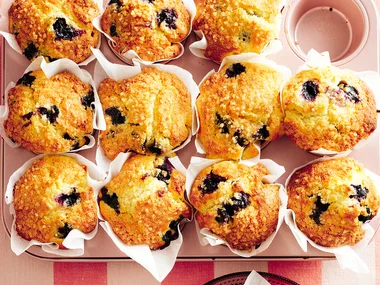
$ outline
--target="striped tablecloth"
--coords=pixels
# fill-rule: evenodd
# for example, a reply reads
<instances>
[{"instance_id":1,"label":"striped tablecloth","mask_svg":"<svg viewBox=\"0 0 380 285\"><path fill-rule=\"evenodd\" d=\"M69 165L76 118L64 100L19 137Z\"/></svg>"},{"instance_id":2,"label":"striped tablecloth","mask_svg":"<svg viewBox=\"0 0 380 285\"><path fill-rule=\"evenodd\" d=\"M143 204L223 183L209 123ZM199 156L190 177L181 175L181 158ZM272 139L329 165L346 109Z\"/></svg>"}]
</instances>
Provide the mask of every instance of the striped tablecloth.
<instances>
[{"instance_id":1,"label":"striped tablecloth","mask_svg":"<svg viewBox=\"0 0 380 285\"><path fill-rule=\"evenodd\" d=\"M198 285L223 275L235 272L256 270L278 274L293 280L303 285L371 285L380 284L380 232L366 251L362 253L362 257L370 267L370 274L357 274L347 270L341 270L336 261L277 261L261 262L247 261L237 262L233 261L225 262L176 262L174 269L161 284L168 285L176 285L180 284L193 285ZM56 262L42 261L31 257L25 254L18 257L11 251L9 239L2 226L0 228L0 284L13 285L23 284L56 285L69 285L82 284L86 285L147 284L159 284L144 268L133 262ZM380 7L380 0L375 0L376 4Z\"/></svg>"}]
</instances>

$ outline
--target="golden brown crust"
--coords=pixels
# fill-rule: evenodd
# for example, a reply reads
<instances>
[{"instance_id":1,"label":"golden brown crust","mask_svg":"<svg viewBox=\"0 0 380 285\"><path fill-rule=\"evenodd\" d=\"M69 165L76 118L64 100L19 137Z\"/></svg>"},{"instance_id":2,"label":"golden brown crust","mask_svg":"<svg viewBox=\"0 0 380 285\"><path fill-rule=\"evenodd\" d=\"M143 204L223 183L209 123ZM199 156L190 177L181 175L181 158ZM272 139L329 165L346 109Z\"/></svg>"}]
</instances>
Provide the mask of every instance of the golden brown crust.
<instances>
[{"instance_id":1,"label":"golden brown crust","mask_svg":"<svg viewBox=\"0 0 380 285\"><path fill-rule=\"evenodd\" d=\"M237 1L233 0L196 0L197 13L193 25L194 30L201 30L205 35L207 42L207 47L204 54L209 59L219 62L225 57L229 55L247 52L254 52L259 53L269 41L278 37L279 31L279 20L280 0L248 1L241 0Z\"/></svg>"},{"instance_id":2,"label":"golden brown crust","mask_svg":"<svg viewBox=\"0 0 380 285\"><path fill-rule=\"evenodd\" d=\"M346 245L353 245L357 243L364 237L363 222L370 220L377 214L380 206L380 195L379 191L368 176L364 172L363 166L351 158L340 158L314 163L306 166L295 172L288 183L287 190L289 197L288 208L294 210L296 217L296 222L299 229L317 244L328 247L336 247Z\"/></svg>"},{"instance_id":3,"label":"golden brown crust","mask_svg":"<svg viewBox=\"0 0 380 285\"><path fill-rule=\"evenodd\" d=\"M100 211L105 220L109 222L116 235L126 244L131 245L147 244L152 249L158 249L169 245L171 240L178 238L177 226L181 219L191 217L191 207L185 203L184 197L185 187L185 176L172 167L168 159L162 156L153 156L135 155L127 160L124 164L119 174L112 179L100 192L98 196Z\"/></svg>"},{"instance_id":4,"label":"golden brown crust","mask_svg":"<svg viewBox=\"0 0 380 285\"><path fill-rule=\"evenodd\" d=\"M276 230L278 219L278 213L280 205L279 190L278 185L266 184L262 181L264 175L270 174L265 166L259 163L254 166L250 167L231 161L224 161L215 164L201 171L196 178L192 186L191 193L189 199L197 211L195 216L201 228L207 228L212 232L225 240L231 248L250 251L253 247L258 246L264 241Z\"/></svg>"},{"instance_id":5,"label":"golden brown crust","mask_svg":"<svg viewBox=\"0 0 380 285\"><path fill-rule=\"evenodd\" d=\"M107 7L102 17L101 23L103 31L112 37L116 44L114 48L117 52L121 54L130 50L134 50L143 60L156 61L162 59L170 59L179 55L182 49L179 43L185 39L190 30L190 16L181 0L121 0L117 1L111 1Z\"/></svg>"},{"instance_id":6,"label":"golden brown crust","mask_svg":"<svg viewBox=\"0 0 380 285\"><path fill-rule=\"evenodd\" d=\"M10 90L8 94L8 102L9 112L7 120L3 123L6 135L26 149L33 152L42 153L49 153L66 152L83 146L87 141L86 135L93 133L93 110L90 104L94 99L94 93L91 85L81 82L79 78L70 73L66 72L57 74L48 79L42 70L26 73L18 82L17 85Z\"/></svg>"},{"instance_id":7,"label":"golden brown crust","mask_svg":"<svg viewBox=\"0 0 380 285\"><path fill-rule=\"evenodd\" d=\"M121 152L132 150L138 153L154 153L163 154L168 152L180 145L186 140L191 130L191 102L190 95L184 83L175 75L171 73L152 68L145 68L141 73L133 77L117 82L107 78L100 84L98 92L105 114L106 130L100 132L100 143L104 150L106 156L113 160Z\"/></svg>"},{"instance_id":8,"label":"golden brown crust","mask_svg":"<svg viewBox=\"0 0 380 285\"><path fill-rule=\"evenodd\" d=\"M291 78L285 86L282 95L283 104L285 112L284 129L289 138L301 148L308 151L315 150L322 148L333 151L341 152L352 149L359 141L367 138L376 129L377 125L376 105L373 93L364 82L351 72L347 70L341 70L334 68L327 67L302 71ZM319 93L314 100L306 100L302 90L304 85L308 81L316 84Z\"/></svg>"},{"instance_id":9,"label":"golden brown crust","mask_svg":"<svg viewBox=\"0 0 380 285\"><path fill-rule=\"evenodd\" d=\"M86 167L78 164L76 160L67 156L55 155L50 155L35 161L32 166L28 169L16 183L14 187L14 206L16 217L16 229L19 235L27 240L36 240L44 243L53 242L58 244L60 248L64 248L62 244L64 238L68 233L70 229L77 229L85 233L89 233L95 229L97 222L97 212L96 203L93 190L88 184ZM65 194L71 196L68 198Z\"/></svg>"},{"instance_id":10,"label":"golden brown crust","mask_svg":"<svg viewBox=\"0 0 380 285\"><path fill-rule=\"evenodd\" d=\"M93 1L77 0L16 0L12 4L8 12L9 18L9 31L16 36L16 39L25 56L30 60L42 55L46 60L50 61L61 58L68 58L78 63L82 62L92 54L90 47L97 47L100 38L100 34L93 26L91 22L99 13L99 9ZM59 30L65 38L60 38L54 30Z\"/></svg>"},{"instance_id":11,"label":"golden brown crust","mask_svg":"<svg viewBox=\"0 0 380 285\"><path fill-rule=\"evenodd\" d=\"M200 94L196 102L200 124L198 136L209 158L244 159L255 157L259 153L253 143L263 140L269 141L277 139L282 135L283 113L281 107L279 94L282 81L282 76L281 72L262 64L243 62L241 63L227 64L218 72L207 78L200 86ZM236 72L242 72L235 76Z\"/></svg>"}]
</instances>

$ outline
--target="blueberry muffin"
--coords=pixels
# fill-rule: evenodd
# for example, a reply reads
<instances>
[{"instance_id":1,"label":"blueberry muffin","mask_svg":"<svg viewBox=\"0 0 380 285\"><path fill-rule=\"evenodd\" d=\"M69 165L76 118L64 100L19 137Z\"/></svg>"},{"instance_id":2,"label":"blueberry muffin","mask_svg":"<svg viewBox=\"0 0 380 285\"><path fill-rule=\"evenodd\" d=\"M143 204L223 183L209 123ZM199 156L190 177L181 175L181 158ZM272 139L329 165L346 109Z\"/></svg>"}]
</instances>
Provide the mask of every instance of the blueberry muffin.
<instances>
[{"instance_id":1,"label":"blueberry muffin","mask_svg":"<svg viewBox=\"0 0 380 285\"><path fill-rule=\"evenodd\" d=\"M48 79L42 70L25 73L17 82L16 86L11 89L8 94L8 101L9 113L7 118L4 123L4 128L7 136L26 149L33 152L42 153L52 153L65 152L77 149L90 142L86 135L93 133L93 109L94 93L91 85L83 83L81 80L71 73L65 72L60 73L53 76Z\"/></svg>"},{"instance_id":2,"label":"blueberry muffin","mask_svg":"<svg viewBox=\"0 0 380 285\"><path fill-rule=\"evenodd\" d=\"M380 195L379 191L371 180L364 171L363 166L353 159L349 157L323 161L310 164L296 171L292 176L287 186L287 192L289 197L288 208L295 212L297 226L308 237L317 244L328 247L335 247L347 245L353 245L359 242L363 238L365 233L361 226L366 222L371 220L378 212L380 205Z\"/></svg>"},{"instance_id":3,"label":"blueberry muffin","mask_svg":"<svg viewBox=\"0 0 380 285\"><path fill-rule=\"evenodd\" d=\"M212 165L201 171L196 178L192 186L189 200L197 211L195 217L201 228L206 228L227 242L231 248L239 250L246 250L250 251L254 248L259 246L264 241L275 231L278 221L278 214L281 202L279 196L279 186L272 184L268 184L263 181L263 176L268 175L269 171L265 166L259 163L251 167L231 161L224 161Z\"/></svg>"},{"instance_id":4,"label":"blueberry muffin","mask_svg":"<svg viewBox=\"0 0 380 285\"><path fill-rule=\"evenodd\" d=\"M103 148L105 155L112 160L121 152L132 151L143 154L147 153L162 154L167 153L184 142L191 131L192 119L191 98L186 86L177 76L171 73L152 68L145 68L140 74L118 82L111 79L106 79L100 84L98 92L104 111L106 123L106 130L100 132L100 144Z\"/></svg>"},{"instance_id":5,"label":"blueberry muffin","mask_svg":"<svg viewBox=\"0 0 380 285\"><path fill-rule=\"evenodd\" d=\"M104 219L109 222L115 234L127 245L135 245L146 244L153 250L162 249L170 245L170 242L178 238L178 225L182 219L191 217L191 207L185 203L184 195L185 187L185 176L175 169L167 157L151 155L135 155L126 161L118 175L113 178L106 186L101 189L98 196L100 211Z\"/></svg>"},{"instance_id":6,"label":"blueberry muffin","mask_svg":"<svg viewBox=\"0 0 380 285\"><path fill-rule=\"evenodd\" d=\"M301 148L308 151L316 150L323 148L332 151L340 152L352 149L360 140L367 139L370 134L376 129L377 124L376 105L374 96L372 92L365 83L349 70L342 70L332 67L326 67L324 68L316 68L302 71L291 78L284 88L282 94L283 106L285 111L284 130L288 137Z\"/></svg>"},{"instance_id":7,"label":"blueberry muffin","mask_svg":"<svg viewBox=\"0 0 380 285\"><path fill-rule=\"evenodd\" d=\"M43 243L48 243L52 242L58 244L60 248L64 248L62 243L72 229L76 229L88 234L95 229L97 222L97 208L93 190L88 184L87 170L85 165L81 165L73 158L60 155L49 155L35 161L26 171L16 183L13 192L14 198L15 220L16 218L15 228L18 234L23 238L27 240L36 240Z\"/></svg>"},{"instance_id":8,"label":"blueberry muffin","mask_svg":"<svg viewBox=\"0 0 380 285\"><path fill-rule=\"evenodd\" d=\"M92 54L90 47L96 47L100 39L100 33L92 26L92 20L99 15L99 11L98 6L91 0L87 1L79 0L16 0L12 4L8 12L9 18L9 29L10 33L14 34L22 52L31 61L39 56L44 56L46 60L51 61L61 58L68 58L78 63L82 62Z\"/></svg>"},{"instance_id":9,"label":"blueberry muffin","mask_svg":"<svg viewBox=\"0 0 380 285\"><path fill-rule=\"evenodd\" d=\"M170 59L179 55L183 47L178 43L184 40L190 31L190 16L181 0L111 0L102 16L101 23L102 30L110 36L116 42L114 49L121 54L133 49L143 60L152 61L156 61L162 59Z\"/></svg>"},{"instance_id":10,"label":"blueberry muffin","mask_svg":"<svg viewBox=\"0 0 380 285\"><path fill-rule=\"evenodd\" d=\"M194 30L201 30L207 41L207 47L204 53L205 57L220 63L228 55L250 52L260 53L266 44L270 41L278 37L281 18L279 17L281 0L246 1L224 0L195 0L197 11L193 26Z\"/></svg>"},{"instance_id":11,"label":"blueberry muffin","mask_svg":"<svg viewBox=\"0 0 380 285\"><path fill-rule=\"evenodd\" d=\"M254 143L258 141L269 141L279 138L283 132L283 114L280 102L280 88L283 81L281 72L265 65L256 63L241 62L228 64L223 67L220 71L207 78L200 86L200 94L196 101L200 125L198 136L209 158L240 159L247 159L259 155Z\"/></svg>"}]
</instances>

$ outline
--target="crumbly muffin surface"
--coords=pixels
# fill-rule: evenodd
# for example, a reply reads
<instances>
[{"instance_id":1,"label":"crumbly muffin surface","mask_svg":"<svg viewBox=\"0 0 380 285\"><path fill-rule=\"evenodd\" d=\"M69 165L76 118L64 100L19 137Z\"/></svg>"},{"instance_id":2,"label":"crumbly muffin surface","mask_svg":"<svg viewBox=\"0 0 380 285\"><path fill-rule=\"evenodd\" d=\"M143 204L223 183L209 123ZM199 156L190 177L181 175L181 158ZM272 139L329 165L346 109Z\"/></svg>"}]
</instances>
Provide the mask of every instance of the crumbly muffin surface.
<instances>
[{"instance_id":1,"label":"crumbly muffin surface","mask_svg":"<svg viewBox=\"0 0 380 285\"><path fill-rule=\"evenodd\" d=\"M279 186L272 184L267 184L263 182L263 176L270 173L265 166L259 163L254 166L249 167L232 161L223 161L206 168L200 172L193 183L189 200L197 211L195 217L201 228L207 228L213 233L219 236L227 242L231 248L250 251L254 247L258 246L270 236L276 229L278 218L278 213L281 202L279 196Z\"/></svg>"},{"instance_id":2,"label":"crumbly muffin surface","mask_svg":"<svg viewBox=\"0 0 380 285\"><path fill-rule=\"evenodd\" d=\"M372 92L365 83L350 71L329 67L318 68L302 71L291 78L285 86L282 93L282 97L285 114L284 125L284 129L289 138L301 148L308 151L315 150L322 148L332 151L336 151L340 152L352 149L359 141L367 138L376 129L377 125L376 103Z\"/></svg>"},{"instance_id":3,"label":"crumbly muffin surface","mask_svg":"<svg viewBox=\"0 0 380 285\"><path fill-rule=\"evenodd\" d=\"M371 220L378 212L380 205L380 193L372 181L365 173L362 165L353 159L349 157L313 163L306 166L295 172L292 176L287 186L287 190L289 198L288 204L288 208L295 212L297 226L302 232L317 244L328 247L336 247L346 245L353 245L359 242L363 238L365 233L362 227L363 223Z\"/></svg>"},{"instance_id":4,"label":"crumbly muffin surface","mask_svg":"<svg viewBox=\"0 0 380 285\"><path fill-rule=\"evenodd\" d=\"M102 17L101 23L103 31L112 37L115 42L114 48L117 52L122 54L130 50L134 50L143 60L154 61L162 59L170 59L179 55L182 49L179 43L185 39L190 30L190 16L181 0L111 0Z\"/></svg>"},{"instance_id":5,"label":"crumbly muffin surface","mask_svg":"<svg viewBox=\"0 0 380 285\"><path fill-rule=\"evenodd\" d=\"M171 241L178 238L178 231L177 226L183 218L190 218L191 214L191 207L185 203L184 195L185 187L185 176L175 169L167 157L151 155L136 155L125 162L119 174L112 179L99 193L98 199L99 203L100 211L105 220L109 222L116 235L126 244L131 245L147 244L152 250L162 249L168 246Z\"/></svg>"},{"instance_id":6,"label":"crumbly muffin surface","mask_svg":"<svg viewBox=\"0 0 380 285\"><path fill-rule=\"evenodd\" d=\"M50 155L35 161L32 166L28 169L16 183L14 187L14 206L16 218L16 230L21 237L27 240L36 240L44 243L53 242L59 245L60 249L65 247L61 244L72 229L77 229L85 233L89 233L95 229L97 222L97 213L96 202L93 190L88 184L86 166L80 164L73 158L60 155Z\"/></svg>"},{"instance_id":7,"label":"crumbly muffin surface","mask_svg":"<svg viewBox=\"0 0 380 285\"><path fill-rule=\"evenodd\" d=\"M88 143L89 139L84 136L93 133L93 108L91 104L94 100L94 93L91 85L83 83L81 80L71 73L65 72L57 74L48 79L42 70L35 71L26 73L8 93L8 102L9 112L7 120L3 123L6 135L26 149L33 152L42 153L52 153L65 152L77 149Z\"/></svg>"},{"instance_id":8,"label":"crumbly muffin surface","mask_svg":"<svg viewBox=\"0 0 380 285\"><path fill-rule=\"evenodd\" d=\"M209 158L240 159L248 159L258 155L258 150L253 143L264 140L269 141L279 138L283 133L283 113L281 107L279 94L283 75L278 71L265 65L256 63L241 62L241 63L226 64L220 71L207 78L200 86L200 94L196 102L200 124L198 136Z\"/></svg>"},{"instance_id":9,"label":"crumbly muffin surface","mask_svg":"<svg viewBox=\"0 0 380 285\"><path fill-rule=\"evenodd\" d=\"M177 76L171 73L152 68L145 68L139 75L117 82L111 79L106 79L100 84L98 92L103 108L107 127L105 131L100 131L100 143L104 150L106 156L113 160L121 152L129 150L143 154L148 153L163 154L168 152L180 145L187 139L191 130L192 120L191 98L186 86Z\"/></svg>"},{"instance_id":10,"label":"crumbly muffin surface","mask_svg":"<svg viewBox=\"0 0 380 285\"><path fill-rule=\"evenodd\" d=\"M264 47L269 41L278 37L280 24L279 14L280 12L280 0L244 1L246 0L196 0L197 13L194 20L193 29L202 31L206 37L207 45L204 55L208 58L215 61L220 62L228 55L250 52L260 53Z\"/></svg>"},{"instance_id":11,"label":"crumbly muffin surface","mask_svg":"<svg viewBox=\"0 0 380 285\"><path fill-rule=\"evenodd\" d=\"M46 60L51 61L62 58L68 58L78 63L82 62L92 54L90 47L97 47L100 38L100 34L93 26L91 22L99 13L98 7L93 1L75 0L16 0L12 4L8 12L9 18L9 31L14 34L19 45L24 55L31 61L39 56L44 56Z\"/></svg>"}]
</instances>

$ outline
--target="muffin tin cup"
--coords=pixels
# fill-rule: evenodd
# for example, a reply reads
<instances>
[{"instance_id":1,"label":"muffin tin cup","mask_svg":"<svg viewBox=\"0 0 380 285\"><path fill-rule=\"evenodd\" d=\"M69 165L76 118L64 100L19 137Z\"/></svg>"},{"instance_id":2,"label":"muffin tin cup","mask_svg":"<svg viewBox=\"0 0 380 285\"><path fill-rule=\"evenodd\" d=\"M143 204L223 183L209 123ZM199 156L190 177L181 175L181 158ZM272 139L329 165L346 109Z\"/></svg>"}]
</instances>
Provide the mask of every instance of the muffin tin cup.
<instances>
[{"instance_id":1,"label":"muffin tin cup","mask_svg":"<svg viewBox=\"0 0 380 285\"><path fill-rule=\"evenodd\" d=\"M9 30L9 22L8 11L14 1L15 0L2 0L2 3L0 3L0 35L2 35L13 49L23 57L26 59L26 58L23 54L23 53L18 44L16 38ZM95 59L96 58L92 55L82 62L81 62L77 64L81 66L85 66ZM97 4L99 11L103 11L102 0L93 0L95 4ZM96 48L100 48L101 44L101 35L99 38L99 42Z\"/></svg>"},{"instance_id":2,"label":"muffin tin cup","mask_svg":"<svg viewBox=\"0 0 380 285\"><path fill-rule=\"evenodd\" d=\"M155 61L154 62L150 61L145 61L138 55L136 51L132 50L129 50L123 53L120 53L115 50L116 44L112 37L102 30L101 24L101 20L102 16L110 1L108 0L103 0L103 7L99 16L95 18L92 22L95 28L99 31L107 38L107 42L112 52L121 60L129 65L134 65L133 60L137 59L147 65L154 63L159 63L164 64L179 58L184 54L185 50L184 44L187 38L190 34L192 30L192 26L196 13L196 6L194 0L181 0L190 15L190 26L189 31L184 40L178 43L181 47L181 51L179 55L173 58L166 58Z\"/></svg>"},{"instance_id":3,"label":"muffin tin cup","mask_svg":"<svg viewBox=\"0 0 380 285\"><path fill-rule=\"evenodd\" d=\"M97 62L94 73L94 79L96 88L98 88L100 84L104 79L109 78L118 81L132 77L138 74L146 67L156 68L157 69L174 74L179 77L186 86L191 96L192 116L192 127L186 140L179 146L170 151L168 154L176 152L185 147L190 141L195 132L195 122L196 118L195 111L195 100L199 93L199 89L192 76L191 73L179 67L171 65L155 64L147 64L135 59L133 60L134 66L130 66L114 64L108 61L101 52L100 50L92 49L97 59ZM98 146L96 154L96 163L104 170L108 170L111 160L105 156L104 151L98 141Z\"/></svg>"},{"instance_id":4,"label":"muffin tin cup","mask_svg":"<svg viewBox=\"0 0 380 285\"><path fill-rule=\"evenodd\" d=\"M263 179L266 183L271 183L279 186L279 195L281 202L278 215L278 221L276 229L269 237L256 248L254 247L250 250L238 250L231 248L227 242L217 235L213 234L208 228L200 228L196 219L194 219L199 241L202 246L210 245L211 246L226 245L231 251L231 252L239 256L248 258L257 255L265 250L269 247L280 228L283 222L286 211L288 198L284 186L274 182L285 173L285 168L279 165L273 161L268 159L263 159L258 161L267 167L271 174L264 176ZM190 196L192 186L198 174L204 169L216 163L223 161L222 159L208 159L197 157L191 157L191 161L186 173L186 193L189 198ZM255 165L244 161L239 162L248 166Z\"/></svg>"},{"instance_id":5,"label":"muffin tin cup","mask_svg":"<svg viewBox=\"0 0 380 285\"><path fill-rule=\"evenodd\" d=\"M321 251L334 254L339 264L342 269L349 269L358 273L369 273L369 269L366 263L361 259L360 254L369 244L372 240L380 225L380 214L373 218L370 223L366 223L362 226L365 231L365 236L361 241L353 246L329 247L325 247L317 244L310 239L297 227L296 220L296 216L293 210L289 209L286 209L284 219L298 243L304 252L307 252L307 245L308 243L313 247ZM292 176L296 171L306 166L317 162L336 159L331 157L321 157L323 158L316 159L294 169L286 180L285 185L285 192ZM380 192L380 176L364 168L365 173L370 177L379 192Z\"/></svg>"},{"instance_id":6,"label":"muffin tin cup","mask_svg":"<svg viewBox=\"0 0 380 285\"><path fill-rule=\"evenodd\" d=\"M138 245L126 245L114 232L111 226L102 216L98 208L98 216L100 220L100 225L118 248L125 254L141 265L147 270L160 282L162 282L170 272L174 266L179 251L183 242L183 238L181 232L181 225L192 220L187 219L183 219L178 226L178 239L171 241L169 246L161 250L151 250L148 245L144 244ZM111 163L109 169L107 178L101 183L101 187L97 188L96 196L102 187L107 185L120 171L123 165L130 157L131 153L120 153ZM180 172L185 176L186 169L178 157L169 158L170 163Z\"/></svg>"},{"instance_id":7,"label":"muffin tin cup","mask_svg":"<svg viewBox=\"0 0 380 285\"><path fill-rule=\"evenodd\" d=\"M28 241L19 236L15 228L16 217L13 205L13 190L16 183L18 181L28 168L32 166L33 162L47 155L43 154L34 157L28 161L12 174L7 185L5 193L5 200L6 204L10 204L10 214L13 215L13 222L11 230L11 249L17 256L28 250L31 246L36 245L41 246L42 250L48 253L60 256L71 257L80 256L84 254L84 240L91 240L96 235L98 228L98 223L93 231L89 233L84 233L75 229L71 230L67 237L64 239L63 244L67 249L59 249L58 245L54 243L44 243L34 240ZM100 181L105 180L106 174L101 169L92 162L85 158L77 154L61 154L76 159L81 164L86 165L88 172L87 176L89 185L94 189L94 200L96 201L98 191L99 193Z\"/></svg>"},{"instance_id":8,"label":"muffin tin cup","mask_svg":"<svg viewBox=\"0 0 380 285\"><path fill-rule=\"evenodd\" d=\"M20 77L24 74L31 71L42 70L47 77L49 78L59 73L66 71L78 77L83 83L89 84L93 87L95 101L91 104L94 108L93 120L92 124L94 129L104 130L106 126L101 104L91 75L86 70L82 69L74 62L68 59L60 59L50 63L47 63L41 55L33 61L23 73ZM4 129L4 122L8 117L9 110L8 105L8 93L10 89L16 86L15 82L10 82L5 91L4 106L0 106L0 135L9 146L13 148L19 147L20 145L14 142L9 138L7 136ZM76 150L68 151L71 152L76 152L94 147L96 142L93 135L85 135L89 139L89 143Z\"/></svg>"},{"instance_id":9,"label":"muffin tin cup","mask_svg":"<svg viewBox=\"0 0 380 285\"><path fill-rule=\"evenodd\" d=\"M331 59L334 65L341 65L350 61L354 58L361 52L367 41L370 27L369 22L369 17L362 3L364 1L356 0L342 0L338 1L324 0L309 1L305 0L293 0L287 9L284 22L285 35L288 43L293 52L302 60L306 60L306 55L309 49L313 48L321 52L326 50L330 52Z\"/></svg>"},{"instance_id":10,"label":"muffin tin cup","mask_svg":"<svg viewBox=\"0 0 380 285\"><path fill-rule=\"evenodd\" d=\"M266 65L282 73L283 81L279 91L281 91L286 82L288 81L291 76L291 70L283 65L279 65L273 61L266 58L264 54L248 53L244 53L242 54L225 57L219 67L218 72L227 64L243 62L257 63ZM207 153L198 137L198 133L200 126L199 116L195 103L194 105L195 112L194 129L194 133L196 133L196 137L195 142L196 149L199 154L207 154ZM255 146L258 151L258 156L246 160L253 164L257 163L260 158L260 154L261 150L268 145L271 141L265 141L261 144L258 140L256 143L255 141ZM198 86L200 87L205 80L217 72L214 70L212 70L206 74L206 75L201 81ZM282 101L280 95L280 102Z\"/></svg>"},{"instance_id":11,"label":"muffin tin cup","mask_svg":"<svg viewBox=\"0 0 380 285\"><path fill-rule=\"evenodd\" d=\"M301 71L316 68L322 68L327 67L336 68L331 64L329 52L320 53L313 49L311 49L307 54L305 63L297 68L297 73ZM378 72L370 71L363 71L361 72L352 72L357 76L366 83L369 88L373 92L376 102L376 108L379 113L380 107L380 85L378 84L380 81L380 75ZM374 133L379 131L378 127L368 138L360 141L353 147L353 149L341 152L333 151L322 148L316 150L308 151L311 153L320 156L342 157L349 155L352 151L357 150L365 146L374 135ZM380 118L378 115L378 123ZM282 97L282 91L281 94Z\"/></svg>"}]
</instances>

